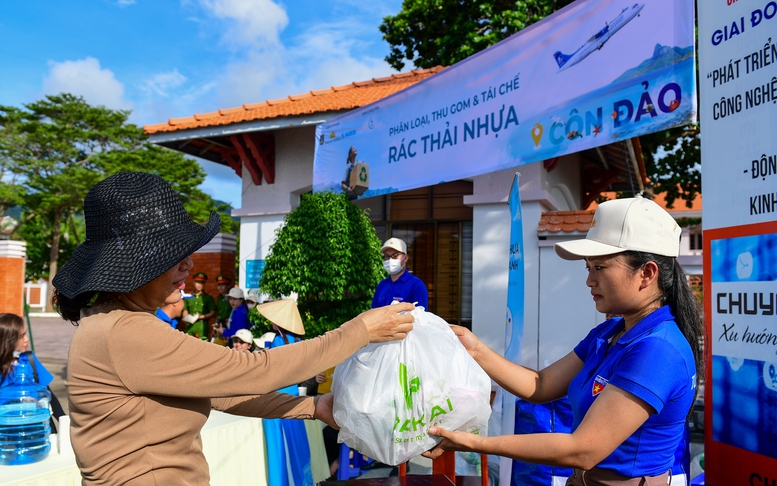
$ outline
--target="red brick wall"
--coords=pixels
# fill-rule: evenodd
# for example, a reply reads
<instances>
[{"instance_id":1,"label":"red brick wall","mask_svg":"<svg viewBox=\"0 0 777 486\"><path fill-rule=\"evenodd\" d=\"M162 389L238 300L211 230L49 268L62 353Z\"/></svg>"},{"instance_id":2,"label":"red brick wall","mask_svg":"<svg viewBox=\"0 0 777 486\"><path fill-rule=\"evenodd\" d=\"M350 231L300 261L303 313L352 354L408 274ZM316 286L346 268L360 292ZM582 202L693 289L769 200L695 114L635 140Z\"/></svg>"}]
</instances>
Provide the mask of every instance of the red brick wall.
<instances>
[{"instance_id":1,"label":"red brick wall","mask_svg":"<svg viewBox=\"0 0 777 486\"><path fill-rule=\"evenodd\" d=\"M13 313L19 315L23 315L23 306L24 276L25 262L24 258L10 257L0 257L0 313Z\"/></svg>"},{"instance_id":2,"label":"red brick wall","mask_svg":"<svg viewBox=\"0 0 777 486\"><path fill-rule=\"evenodd\" d=\"M216 283L216 276L222 274L231 277L233 287L237 282L235 274L235 269L236 257L235 253L196 253L190 256L194 262L194 266L186 283L186 289L188 293L194 291L193 279L193 275L198 272L203 272L207 274L208 279L205 285L205 292L216 298L219 294Z\"/></svg>"}]
</instances>

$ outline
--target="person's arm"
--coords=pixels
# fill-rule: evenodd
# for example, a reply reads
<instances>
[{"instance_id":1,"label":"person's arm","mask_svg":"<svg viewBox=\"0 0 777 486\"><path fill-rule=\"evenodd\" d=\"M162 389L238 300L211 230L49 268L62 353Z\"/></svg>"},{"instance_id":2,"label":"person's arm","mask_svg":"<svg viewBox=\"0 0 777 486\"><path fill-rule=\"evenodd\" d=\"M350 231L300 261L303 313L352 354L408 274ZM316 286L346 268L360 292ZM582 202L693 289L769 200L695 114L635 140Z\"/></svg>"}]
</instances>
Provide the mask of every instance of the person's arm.
<instances>
[{"instance_id":1,"label":"person's arm","mask_svg":"<svg viewBox=\"0 0 777 486\"><path fill-rule=\"evenodd\" d=\"M216 399L212 400L212 408L236 415L266 418L301 419L307 420L317 419L334 428L339 429L333 417L333 394L327 394L320 397L298 397L281 393L271 393L265 395Z\"/></svg>"},{"instance_id":2,"label":"person's arm","mask_svg":"<svg viewBox=\"0 0 777 486\"><path fill-rule=\"evenodd\" d=\"M509 361L485 345L470 331L464 327L452 325L452 329L469 353L491 378L500 386L514 395L533 403L546 403L566 395L570 382L583 367L583 363L573 351L549 366L538 372Z\"/></svg>"},{"instance_id":3,"label":"person's arm","mask_svg":"<svg viewBox=\"0 0 777 486\"><path fill-rule=\"evenodd\" d=\"M315 408L314 397L302 397L276 392L260 395L212 399L210 408L236 415L253 417L295 419L313 419Z\"/></svg>"},{"instance_id":4,"label":"person's arm","mask_svg":"<svg viewBox=\"0 0 777 486\"><path fill-rule=\"evenodd\" d=\"M412 315L399 313L411 310L412 306L407 304L368 311L321 336L290 345L254 353L238 352L228 348L210 344L175 331L150 314L141 312L127 313L113 324L106 343L114 368L125 386L134 394L214 398L265 394L296 383L336 365L370 342L382 342L404 338L412 328ZM225 376L224 370L229 370L229 376Z\"/></svg>"},{"instance_id":5,"label":"person's arm","mask_svg":"<svg viewBox=\"0 0 777 486\"><path fill-rule=\"evenodd\" d=\"M523 461L555 466L578 468L586 470L593 468L608 456L643 424L655 411L645 402L633 395L610 384L600 394L591 407L578 428L572 434L550 433L527 434L487 437L461 432L448 431L438 427L431 427L429 434L443 437L443 441L437 446L422 455L429 458L435 458L448 450L460 450L499 455Z\"/></svg>"}]
</instances>

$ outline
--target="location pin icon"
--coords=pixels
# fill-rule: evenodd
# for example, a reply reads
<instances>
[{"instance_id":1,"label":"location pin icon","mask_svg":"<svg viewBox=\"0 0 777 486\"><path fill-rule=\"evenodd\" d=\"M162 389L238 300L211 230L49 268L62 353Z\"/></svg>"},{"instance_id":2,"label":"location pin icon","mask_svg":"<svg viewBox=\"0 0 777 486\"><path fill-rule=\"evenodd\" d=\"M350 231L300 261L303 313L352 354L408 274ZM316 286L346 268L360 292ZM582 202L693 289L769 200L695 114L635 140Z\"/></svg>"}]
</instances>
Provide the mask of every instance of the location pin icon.
<instances>
[{"instance_id":1,"label":"location pin icon","mask_svg":"<svg viewBox=\"0 0 777 486\"><path fill-rule=\"evenodd\" d=\"M543 132L543 128L542 124L538 123L537 123L532 127L531 131L531 135L533 140L535 144L535 148L538 148L540 143Z\"/></svg>"}]
</instances>

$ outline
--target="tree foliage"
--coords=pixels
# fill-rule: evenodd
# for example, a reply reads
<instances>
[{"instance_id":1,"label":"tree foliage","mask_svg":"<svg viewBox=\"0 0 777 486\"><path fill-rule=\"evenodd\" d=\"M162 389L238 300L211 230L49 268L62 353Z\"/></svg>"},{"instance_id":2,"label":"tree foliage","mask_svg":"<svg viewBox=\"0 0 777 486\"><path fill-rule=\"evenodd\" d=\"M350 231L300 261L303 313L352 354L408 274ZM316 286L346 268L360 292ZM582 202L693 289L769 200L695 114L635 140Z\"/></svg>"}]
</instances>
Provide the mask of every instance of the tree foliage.
<instances>
[{"instance_id":1,"label":"tree foliage","mask_svg":"<svg viewBox=\"0 0 777 486\"><path fill-rule=\"evenodd\" d=\"M404 0L401 11L397 15L385 17L379 28L391 49L386 61L397 70L403 70L406 61L412 61L417 68L430 68L438 65L449 66L470 56L502 40L536 22L573 1L571 0L496 0L474 1L450 0Z\"/></svg>"},{"instance_id":2,"label":"tree foliage","mask_svg":"<svg viewBox=\"0 0 777 486\"><path fill-rule=\"evenodd\" d=\"M464 1L457 0L404 0L398 15L385 17L380 29L390 47L390 53L385 59L394 69L403 70L407 61L418 68L431 68L439 65L450 66L514 34L572 2L572 0L497 0ZM647 174L653 185L653 193L663 193L670 208L677 199L684 199L688 208L701 190L701 177L699 125L687 125L640 137Z\"/></svg>"},{"instance_id":3,"label":"tree foliage","mask_svg":"<svg viewBox=\"0 0 777 486\"><path fill-rule=\"evenodd\" d=\"M298 304L306 330L305 338L314 337L335 328L369 308L375 287L384 276L379 248L381 244L366 214L349 202L344 194L315 193L302 196L300 206L286 216L284 224L277 232L277 238L270 250L260 284L260 291L276 298L297 292ZM252 314L252 319L262 333L266 322Z\"/></svg>"},{"instance_id":4,"label":"tree foliage","mask_svg":"<svg viewBox=\"0 0 777 486\"><path fill-rule=\"evenodd\" d=\"M692 207L692 202L701 192L701 163L700 132L699 125L690 124L640 136L647 175L651 182L653 193L664 193L668 208L672 208L677 200L683 200L686 207Z\"/></svg>"},{"instance_id":5,"label":"tree foliage","mask_svg":"<svg viewBox=\"0 0 777 486\"><path fill-rule=\"evenodd\" d=\"M197 222L205 222L211 209L217 209L213 200L198 188L206 175L198 163L180 154L148 143L141 127L128 123L129 111L91 106L80 97L68 94L50 96L20 108L0 105L0 168L3 172L3 182L0 186L0 209L18 205L23 207L22 220L14 231L28 242L28 278L47 276L53 279L59 265L64 264L84 237L83 220L83 200L90 188L108 176L121 171L142 171L155 173L166 179L179 194L187 210ZM234 222L225 215L224 231L234 231Z\"/></svg>"}]
</instances>

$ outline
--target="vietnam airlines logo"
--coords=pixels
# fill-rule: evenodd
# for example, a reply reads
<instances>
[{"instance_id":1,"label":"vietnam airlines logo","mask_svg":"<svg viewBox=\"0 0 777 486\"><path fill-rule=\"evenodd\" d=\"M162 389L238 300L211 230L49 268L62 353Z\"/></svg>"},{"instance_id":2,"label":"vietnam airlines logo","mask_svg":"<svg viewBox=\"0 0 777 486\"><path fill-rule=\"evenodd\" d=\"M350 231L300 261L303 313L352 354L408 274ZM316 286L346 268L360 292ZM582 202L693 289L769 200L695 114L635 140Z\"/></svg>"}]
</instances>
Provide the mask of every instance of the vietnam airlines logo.
<instances>
[{"instance_id":1,"label":"vietnam airlines logo","mask_svg":"<svg viewBox=\"0 0 777 486\"><path fill-rule=\"evenodd\" d=\"M602 392L607 384L608 384L608 380L604 378L599 375L597 375L594 380L592 391L592 396L595 396Z\"/></svg>"},{"instance_id":2,"label":"vietnam airlines logo","mask_svg":"<svg viewBox=\"0 0 777 486\"><path fill-rule=\"evenodd\" d=\"M405 403L408 409L412 411L413 405L413 401L412 394L418 392L420 388L420 380L417 376L409 379L408 378L407 366L400 362L399 367L399 375L400 385L402 388Z\"/></svg>"}]
</instances>

